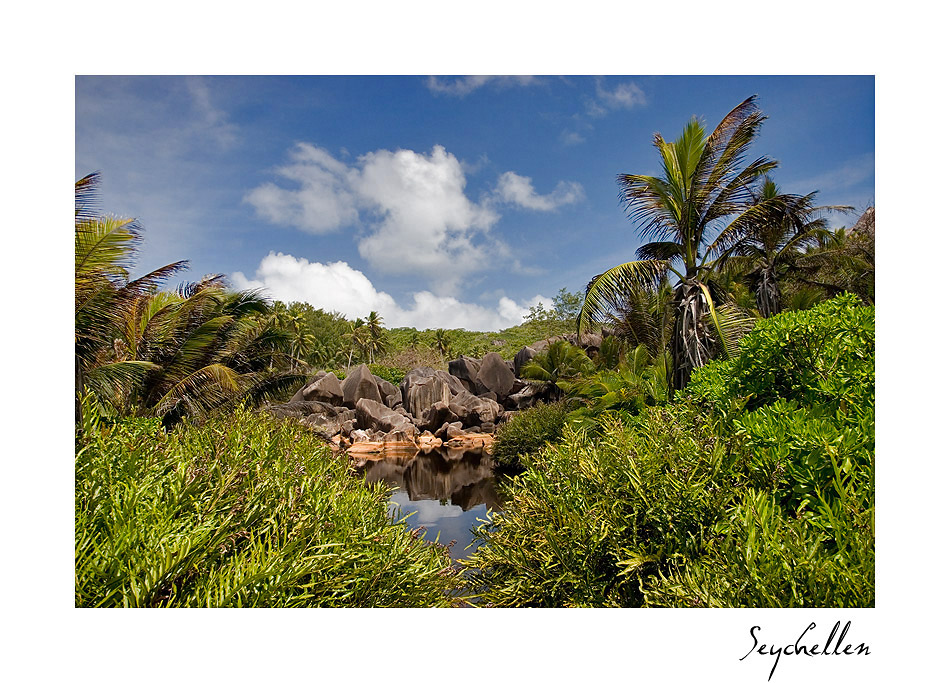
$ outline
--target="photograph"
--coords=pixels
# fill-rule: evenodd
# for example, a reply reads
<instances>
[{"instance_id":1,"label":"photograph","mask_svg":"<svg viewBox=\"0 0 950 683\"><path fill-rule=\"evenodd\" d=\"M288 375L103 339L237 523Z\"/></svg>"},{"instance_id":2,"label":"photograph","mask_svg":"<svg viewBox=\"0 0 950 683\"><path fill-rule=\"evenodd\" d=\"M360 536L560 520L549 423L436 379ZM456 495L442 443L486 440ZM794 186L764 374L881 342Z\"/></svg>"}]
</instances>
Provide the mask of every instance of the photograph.
<instances>
[{"instance_id":1,"label":"photograph","mask_svg":"<svg viewBox=\"0 0 950 683\"><path fill-rule=\"evenodd\" d=\"M82 75L75 75L75 607L642 608L875 608L875 75ZM862 657L867 649L844 619L827 640Z\"/></svg>"}]
</instances>

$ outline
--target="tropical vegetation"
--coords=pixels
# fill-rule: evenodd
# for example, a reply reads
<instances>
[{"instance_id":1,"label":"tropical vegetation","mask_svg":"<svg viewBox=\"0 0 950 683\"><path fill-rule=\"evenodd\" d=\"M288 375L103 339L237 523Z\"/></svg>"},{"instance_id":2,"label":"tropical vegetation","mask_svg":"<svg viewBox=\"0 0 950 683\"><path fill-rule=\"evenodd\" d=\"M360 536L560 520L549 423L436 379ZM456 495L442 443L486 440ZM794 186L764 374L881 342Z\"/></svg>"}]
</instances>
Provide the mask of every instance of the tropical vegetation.
<instances>
[{"instance_id":1,"label":"tropical vegetation","mask_svg":"<svg viewBox=\"0 0 950 683\"><path fill-rule=\"evenodd\" d=\"M661 173L618 175L621 199L642 243L632 260L593 277L584 293L560 289L550 306L535 305L521 324L498 332L387 327L378 310L353 319L300 302L270 301L257 291L233 291L220 275L162 290L188 266L180 260L134 277L142 231L137 222L98 213L96 173L77 180L75 222L76 606L544 606L874 606L874 209L870 206L851 229L833 229L830 218L852 207L818 205L817 193L784 194L773 178L779 164L765 155L746 161L766 117L749 97L710 131L695 117L672 143L655 135ZM461 564L387 513L387 489L363 485L346 460L298 423L279 420L258 409L270 401L284 402L318 369L343 377L358 363L395 386L416 366L446 369L453 358L497 352L506 360L538 341L518 378L541 401L509 416L496 433L492 457L509 475L504 506L476 530L477 550Z\"/></svg>"},{"instance_id":2,"label":"tropical vegetation","mask_svg":"<svg viewBox=\"0 0 950 683\"><path fill-rule=\"evenodd\" d=\"M715 361L695 373L688 387L667 405L648 407L635 416L604 411L597 433L566 426L563 437L540 450L524 448L520 454L526 470L509 485L510 505L478 530L482 544L467 564L472 585L484 603L500 606L874 606L874 312L852 296L843 296L807 311L785 313L758 324L731 360Z\"/></svg>"}]
</instances>

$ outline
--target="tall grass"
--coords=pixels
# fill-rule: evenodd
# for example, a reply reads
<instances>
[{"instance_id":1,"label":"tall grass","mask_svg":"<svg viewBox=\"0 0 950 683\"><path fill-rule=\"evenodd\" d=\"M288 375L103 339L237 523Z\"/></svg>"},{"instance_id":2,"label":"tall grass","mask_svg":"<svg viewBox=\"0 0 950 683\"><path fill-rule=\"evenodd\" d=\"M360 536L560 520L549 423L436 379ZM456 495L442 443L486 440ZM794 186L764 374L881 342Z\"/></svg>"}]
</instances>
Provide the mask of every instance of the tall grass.
<instances>
[{"instance_id":1,"label":"tall grass","mask_svg":"<svg viewBox=\"0 0 950 683\"><path fill-rule=\"evenodd\" d=\"M350 473L346 459L332 454L320 441L295 424L240 410L230 416L165 433L156 419L126 420L113 425L99 424L90 410L76 441L76 606L111 606L276 607L309 606L410 607L451 605L458 580L444 549L414 538L403 525L389 523L383 488L368 489Z\"/></svg>"}]
</instances>

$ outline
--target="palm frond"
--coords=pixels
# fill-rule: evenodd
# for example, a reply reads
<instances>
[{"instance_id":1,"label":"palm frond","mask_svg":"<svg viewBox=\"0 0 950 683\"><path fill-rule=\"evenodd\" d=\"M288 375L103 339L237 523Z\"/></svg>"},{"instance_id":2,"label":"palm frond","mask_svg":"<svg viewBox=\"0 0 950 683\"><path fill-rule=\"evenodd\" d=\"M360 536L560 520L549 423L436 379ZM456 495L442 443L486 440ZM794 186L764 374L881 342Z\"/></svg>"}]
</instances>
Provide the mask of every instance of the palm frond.
<instances>
[{"instance_id":1,"label":"palm frond","mask_svg":"<svg viewBox=\"0 0 950 683\"><path fill-rule=\"evenodd\" d=\"M579 333L592 329L595 323L607 316L615 309L618 301L626 297L629 292L636 289L655 290L670 266L667 260L642 260L622 264L594 277L588 285L584 301L579 314L577 328Z\"/></svg>"}]
</instances>

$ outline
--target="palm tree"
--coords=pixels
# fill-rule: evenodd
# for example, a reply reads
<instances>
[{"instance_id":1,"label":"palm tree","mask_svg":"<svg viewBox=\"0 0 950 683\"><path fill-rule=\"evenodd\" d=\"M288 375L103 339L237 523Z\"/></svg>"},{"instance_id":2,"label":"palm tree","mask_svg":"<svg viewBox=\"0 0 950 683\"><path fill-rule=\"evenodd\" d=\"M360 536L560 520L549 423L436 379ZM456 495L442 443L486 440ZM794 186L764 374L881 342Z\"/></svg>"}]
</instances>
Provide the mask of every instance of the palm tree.
<instances>
[{"instance_id":1,"label":"palm tree","mask_svg":"<svg viewBox=\"0 0 950 683\"><path fill-rule=\"evenodd\" d=\"M658 132L653 141L662 158L663 173L661 177L627 174L618 175L621 197L641 237L654 239L636 250L637 260L617 266L591 279L578 319L578 333L605 319L618 299L629 298L631 290L658 292L664 279L671 274L678 278L673 287L671 351L672 390L685 386L693 369L702 366L718 353L731 355L748 323L737 307L728 305L725 294L713 283L711 259L718 253L708 247L717 233L727 235L716 248L723 251L755 225L783 210L784 198L758 199L755 193L764 175L776 167L778 163L763 156L746 165L745 157L765 118L751 97L732 109L709 136L700 121L693 117L675 142L666 142Z\"/></svg>"},{"instance_id":2,"label":"palm tree","mask_svg":"<svg viewBox=\"0 0 950 683\"><path fill-rule=\"evenodd\" d=\"M433 346L440 354L444 359L449 352L451 345L451 340L448 333L442 328L435 329L435 335L433 343Z\"/></svg>"},{"instance_id":3,"label":"palm tree","mask_svg":"<svg viewBox=\"0 0 950 683\"><path fill-rule=\"evenodd\" d=\"M875 260L875 216L874 207L869 207L851 229L842 228L826 234L821 240L819 245L808 249L798 262L799 268L794 274L798 289L818 290L826 296L835 296L843 292L853 292L869 305L874 303Z\"/></svg>"},{"instance_id":4,"label":"palm tree","mask_svg":"<svg viewBox=\"0 0 950 683\"><path fill-rule=\"evenodd\" d=\"M726 269L743 274L750 287L755 293L758 312L763 317L770 317L780 312L782 299L779 284L789 273L798 269L801 256L806 249L819 246L828 235L828 221L820 215L826 212L845 212L854 210L849 206L813 206L817 191L803 196L780 194L777 185L767 176L756 202L761 202L784 197L784 211L750 228L747 233L721 254L720 261ZM723 233L713 245L713 250L729 233Z\"/></svg>"},{"instance_id":5,"label":"palm tree","mask_svg":"<svg viewBox=\"0 0 950 683\"><path fill-rule=\"evenodd\" d=\"M88 392L103 409L122 400L153 366L149 362L136 359L115 343L132 314L140 304L141 297L155 290L157 285L175 273L187 267L187 261L174 262L132 280L129 273L135 262L136 250L142 238L140 228L134 220L102 216L96 210L99 175L93 172L75 183L75 378L77 423L81 423L82 395Z\"/></svg>"},{"instance_id":6,"label":"palm tree","mask_svg":"<svg viewBox=\"0 0 950 683\"><path fill-rule=\"evenodd\" d=\"M371 311L366 320L366 327L368 338L367 345L370 355L370 363L375 362L375 357L377 353L384 353L386 348L385 342L383 338L384 334L383 321L382 317L375 311Z\"/></svg>"},{"instance_id":7,"label":"palm tree","mask_svg":"<svg viewBox=\"0 0 950 683\"><path fill-rule=\"evenodd\" d=\"M360 355L363 354L366 344L366 334L365 321L361 318L357 318L354 322L350 323L349 329L345 336L349 344L349 353L347 359L347 371L351 365L354 349L358 350Z\"/></svg>"},{"instance_id":8,"label":"palm tree","mask_svg":"<svg viewBox=\"0 0 950 683\"><path fill-rule=\"evenodd\" d=\"M571 380L594 370L594 365L582 349L562 340L551 343L546 349L536 355L521 368L521 376L526 379L543 383L546 389L556 396L568 389Z\"/></svg>"},{"instance_id":9,"label":"palm tree","mask_svg":"<svg viewBox=\"0 0 950 683\"><path fill-rule=\"evenodd\" d=\"M186 261L175 262L131 281L128 272L141 236L134 221L96 216L90 205L98 176L93 175L76 182L76 363L77 419L81 421L81 395L90 393L100 408L110 414L137 413L160 416L168 423L243 399L257 400L280 392L301 378L284 372L270 372L275 354L284 341L275 325L266 320L267 302L256 292L227 292L222 276L209 277L196 284L182 286L177 293L158 291L157 284L186 266Z\"/></svg>"}]
</instances>

